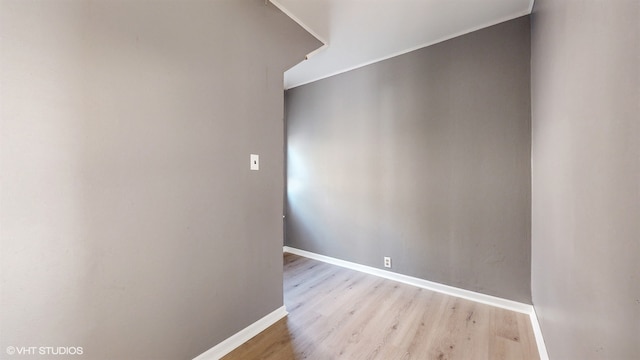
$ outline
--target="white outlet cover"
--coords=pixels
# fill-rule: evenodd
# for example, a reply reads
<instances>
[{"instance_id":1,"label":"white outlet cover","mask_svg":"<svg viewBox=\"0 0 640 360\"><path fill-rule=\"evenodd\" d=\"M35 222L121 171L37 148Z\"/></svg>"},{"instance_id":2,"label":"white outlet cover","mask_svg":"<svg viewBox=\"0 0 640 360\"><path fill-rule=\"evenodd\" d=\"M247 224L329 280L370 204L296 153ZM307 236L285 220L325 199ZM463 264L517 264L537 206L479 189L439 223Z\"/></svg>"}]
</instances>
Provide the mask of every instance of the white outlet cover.
<instances>
[{"instance_id":1,"label":"white outlet cover","mask_svg":"<svg viewBox=\"0 0 640 360\"><path fill-rule=\"evenodd\" d=\"M384 257L384 266L388 268L391 268L391 258L389 257Z\"/></svg>"},{"instance_id":2,"label":"white outlet cover","mask_svg":"<svg viewBox=\"0 0 640 360\"><path fill-rule=\"evenodd\" d=\"M259 155L255 154L251 154L250 157L250 169L253 170L259 170Z\"/></svg>"}]
</instances>

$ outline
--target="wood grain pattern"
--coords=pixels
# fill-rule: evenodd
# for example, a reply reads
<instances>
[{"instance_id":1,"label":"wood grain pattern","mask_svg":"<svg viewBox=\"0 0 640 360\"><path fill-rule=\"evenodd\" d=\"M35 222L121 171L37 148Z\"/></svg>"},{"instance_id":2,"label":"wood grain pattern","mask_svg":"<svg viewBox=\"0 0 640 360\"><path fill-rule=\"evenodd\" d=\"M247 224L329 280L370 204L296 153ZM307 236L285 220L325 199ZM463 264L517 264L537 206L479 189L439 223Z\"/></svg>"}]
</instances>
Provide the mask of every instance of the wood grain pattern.
<instances>
[{"instance_id":1,"label":"wood grain pattern","mask_svg":"<svg viewBox=\"0 0 640 360\"><path fill-rule=\"evenodd\" d=\"M398 359L402 360L417 359L539 359L531 324L527 315L506 310L446 295L290 254L284 254L284 297L288 315L223 358L224 360L273 359Z\"/></svg>"}]
</instances>

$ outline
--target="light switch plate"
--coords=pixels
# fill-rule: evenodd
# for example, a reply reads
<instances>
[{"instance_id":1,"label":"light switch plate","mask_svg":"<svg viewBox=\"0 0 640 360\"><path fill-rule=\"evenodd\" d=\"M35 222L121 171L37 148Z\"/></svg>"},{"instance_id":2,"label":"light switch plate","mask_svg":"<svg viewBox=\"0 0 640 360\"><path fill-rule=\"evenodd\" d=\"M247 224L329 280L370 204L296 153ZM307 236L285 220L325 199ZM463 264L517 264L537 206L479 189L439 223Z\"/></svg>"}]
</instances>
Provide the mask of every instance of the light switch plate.
<instances>
[{"instance_id":1,"label":"light switch plate","mask_svg":"<svg viewBox=\"0 0 640 360\"><path fill-rule=\"evenodd\" d=\"M250 157L250 169L253 170L259 170L259 155L255 154L251 154Z\"/></svg>"}]
</instances>

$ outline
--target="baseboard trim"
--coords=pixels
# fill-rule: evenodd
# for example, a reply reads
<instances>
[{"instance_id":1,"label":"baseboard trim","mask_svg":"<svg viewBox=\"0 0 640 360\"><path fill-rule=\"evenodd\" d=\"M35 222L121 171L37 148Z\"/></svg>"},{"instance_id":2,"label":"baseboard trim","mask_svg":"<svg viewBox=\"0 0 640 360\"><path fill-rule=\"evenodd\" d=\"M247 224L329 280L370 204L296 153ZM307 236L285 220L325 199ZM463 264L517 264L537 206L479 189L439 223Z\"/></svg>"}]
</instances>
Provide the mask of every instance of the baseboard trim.
<instances>
[{"instance_id":1,"label":"baseboard trim","mask_svg":"<svg viewBox=\"0 0 640 360\"><path fill-rule=\"evenodd\" d=\"M546 345L543 337L541 328L538 320L536 311L535 310L535 306L532 306L530 315L530 319L535 337L538 350L541 360L550 360L546 349Z\"/></svg>"},{"instance_id":2,"label":"baseboard trim","mask_svg":"<svg viewBox=\"0 0 640 360\"><path fill-rule=\"evenodd\" d=\"M410 276L355 263L319 254L287 246L283 246L283 252L289 253L324 262L376 276L434 291L488 305L526 314L530 317L537 345L541 360L548 360L546 349L534 307L531 305L476 292L434 282Z\"/></svg>"},{"instance_id":3,"label":"baseboard trim","mask_svg":"<svg viewBox=\"0 0 640 360\"><path fill-rule=\"evenodd\" d=\"M218 360L229 353L281 319L287 316L287 312L285 306L282 306L233 335L225 340L196 357L192 360Z\"/></svg>"},{"instance_id":4,"label":"baseboard trim","mask_svg":"<svg viewBox=\"0 0 640 360\"><path fill-rule=\"evenodd\" d=\"M290 253L317 260L373 275L426 289L469 300L514 311L521 313L529 314L531 310L531 305L471 291L418 278L393 272L338 259L290 247L285 247L284 251Z\"/></svg>"}]
</instances>

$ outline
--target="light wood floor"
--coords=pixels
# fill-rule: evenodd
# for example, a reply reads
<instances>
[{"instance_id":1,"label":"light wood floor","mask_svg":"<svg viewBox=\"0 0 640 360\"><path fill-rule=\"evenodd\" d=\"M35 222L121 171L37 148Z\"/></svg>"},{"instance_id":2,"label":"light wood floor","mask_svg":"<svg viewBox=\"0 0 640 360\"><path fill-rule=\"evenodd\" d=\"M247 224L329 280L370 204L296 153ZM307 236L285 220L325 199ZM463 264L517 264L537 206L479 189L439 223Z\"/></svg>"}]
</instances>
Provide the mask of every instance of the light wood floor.
<instances>
[{"instance_id":1,"label":"light wood floor","mask_svg":"<svg viewBox=\"0 0 640 360\"><path fill-rule=\"evenodd\" d=\"M284 299L289 315L224 357L223 360L276 359L436 359L539 359L531 324L527 315L485 305L419 288L290 254L284 254Z\"/></svg>"}]
</instances>

